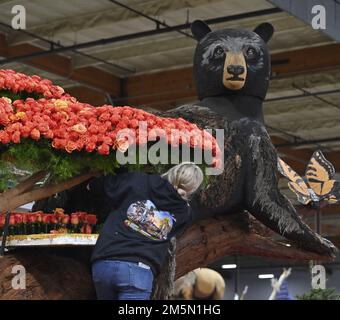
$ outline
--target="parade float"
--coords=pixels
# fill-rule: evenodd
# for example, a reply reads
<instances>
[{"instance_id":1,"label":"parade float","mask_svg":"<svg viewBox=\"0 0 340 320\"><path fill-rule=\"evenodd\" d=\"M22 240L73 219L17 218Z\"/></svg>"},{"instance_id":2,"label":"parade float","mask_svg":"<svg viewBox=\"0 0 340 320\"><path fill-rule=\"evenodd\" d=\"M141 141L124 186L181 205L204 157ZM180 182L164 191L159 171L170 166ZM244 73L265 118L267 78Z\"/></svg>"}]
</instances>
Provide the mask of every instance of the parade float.
<instances>
[{"instance_id":1,"label":"parade float","mask_svg":"<svg viewBox=\"0 0 340 320\"><path fill-rule=\"evenodd\" d=\"M46 214L52 214L59 227L38 225L43 233L36 235L10 235L9 241L24 239L32 244L29 248L10 250L0 262L4 286L1 299L81 299L94 298L89 268L89 251L77 243L77 236L91 237L87 221L73 234L72 215L82 210L86 215L96 215L100 223L108 212L100 195L91 193L87 188L87 181L98 174L114 174L123 167L117 162L117 154L125 153L134 147L151 149L157 140L164 140L169 147L181 148L186 144L193 150L210 151L211 157L208 166L223 169L219 175L207 177L204 185L191 201L197 220L185 233L171 243L168 260L155 284L154 298L170 298L175 279L199 267L204 267L224 256L235 254L247 254L283 259L328 261L333 258L336 250L332 243L321 237L303 222L288 199L278 189L278 157L264 125L262 106L269 82L270 59L266 44L274 32L270 24L261 24L253 31L228 29L213 31L200 20L192 24L193 33L198 42L194 60L194 76L200 101L196 104L186 105L170 111L154 114L127 106L115 107L107 105L95 107L78 101L47 80L6 70L0 71L0 120L1 180L0 211L2 215L4 235L8 234L11 211L28 202L36 201L34 209ZM31 290L23 292L11 290L8 277L4 276L15 263L27 266L27 285ZM124 169L157 172L164 172L169 165L138 162L133 164L126 164ZM35 248L36 238L44 239L63 237L61 248ZM224 129L224 140L220 147L208 129ZM15 168L23 169L31 173L24 179L16 179ZM147 122L147 137L138 134L140 121ZM185 130L187 136L176 137L172 133L172 129ZM130 128L131 136L122 138L117 131ZM63 208L66 221L55 219L61 211L55 208ZM238 61L242 68L233 68L233 62ZM7 240L2 237L4 247Z\"/></svg>"}]
</instances>

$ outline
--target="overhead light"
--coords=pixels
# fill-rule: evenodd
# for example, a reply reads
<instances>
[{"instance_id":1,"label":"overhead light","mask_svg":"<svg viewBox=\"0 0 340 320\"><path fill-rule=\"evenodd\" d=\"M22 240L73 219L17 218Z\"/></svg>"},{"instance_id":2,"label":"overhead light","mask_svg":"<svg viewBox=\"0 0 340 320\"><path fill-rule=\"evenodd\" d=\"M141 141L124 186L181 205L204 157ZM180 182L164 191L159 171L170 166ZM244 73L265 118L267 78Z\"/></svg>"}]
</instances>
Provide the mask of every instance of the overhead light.
<instances>
[{"instance_id":1,"label":"overhead light","mask_svg":"<svg viewBox=\"0 0 340 320\"><path fill-rule=\"evenodd\" d=\"M234 269L238 266L235 264L224 264L223 266L222 264L222 269Z\"/></svg>"},{"instance_id":2,"label":"overhead light","mask_svg":"<svg viewBox=\"0 0 340 320\"><path fill-rule=\"evenodd\" d=\"M258 278L261 279L269 279L274 278L274 275L272 274L262 274L258 275Z\"/></svg>"},{"instance_id":3,"label":"overhead light","mask_svg":"<svg viewBox=\"0 0 340 320\"><path fill-rule=\"evenodd\" d=\"M291 247L291 244L287 243L286 242L285 246L290 247Z\"/></svg>"}]
</instances>

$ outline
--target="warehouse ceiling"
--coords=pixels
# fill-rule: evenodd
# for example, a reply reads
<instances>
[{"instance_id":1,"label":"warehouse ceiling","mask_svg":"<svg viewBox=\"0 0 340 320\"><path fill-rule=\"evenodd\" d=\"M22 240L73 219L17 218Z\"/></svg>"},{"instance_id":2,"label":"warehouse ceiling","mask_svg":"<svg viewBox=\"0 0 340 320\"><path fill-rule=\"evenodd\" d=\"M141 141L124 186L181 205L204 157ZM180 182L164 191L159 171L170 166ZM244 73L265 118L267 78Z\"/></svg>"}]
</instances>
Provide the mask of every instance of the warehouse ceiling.
<instances>
[{"instance_id":1,"label":"warehouse ceiling","mask_svg":"<svg viewBox=\"0 0 340 320\"><path fill-rule=\"evenodd\" d=\"M340 170L340 45L326 35L288 13L282 11L269 2L262 0L121 0L119 5L118 1L102 0L91 1L75 0L46 1L42 0L16 1L0 1L0 52L2 68L8 68L30 74L36 74L54 81L80 100L98 105L108 102L115 105L128 104L143 108L166 109L197 100L191 72L193 54L196 43L191 36L189 26L196 18L210 21L211 29L230 28L252 29L264 21L272 23L275 28L275 33L269 44L273 65L273 74L270 89L264 106L265 120L273 141L281 157L302 175L312 152L320 147L339 172ZM26 30L14 30L10 27L13 16L10 9L19 3L26 8ZM340 227L340 205L325 210L324 229L334 236L334 225ZM290 191L285 190L291 199L295 198ZM286 181L281 181L282 188L286 190Z\"/></svg>"}]
</instances>

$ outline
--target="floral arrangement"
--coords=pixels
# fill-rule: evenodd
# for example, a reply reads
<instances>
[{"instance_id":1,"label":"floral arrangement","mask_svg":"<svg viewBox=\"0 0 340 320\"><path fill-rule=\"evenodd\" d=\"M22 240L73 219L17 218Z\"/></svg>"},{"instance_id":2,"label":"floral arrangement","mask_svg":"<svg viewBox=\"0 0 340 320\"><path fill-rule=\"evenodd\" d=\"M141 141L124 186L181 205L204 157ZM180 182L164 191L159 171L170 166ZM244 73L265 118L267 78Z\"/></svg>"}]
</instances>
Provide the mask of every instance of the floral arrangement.
<instances>
[{"instance_id":1,"label":"floral arrangement","mask_svg":"<svg viewBox=\"0 0 340 320\"><path fill-rule=\"evenodd\" d=\"M30 76L10 70L0 70L0 87L3 91L2 96L6 96L6 89L11 97L16 94L18 94L18 97L22 97L22 94L26 95L27 98L30 95L39 97L52 98L59 98L63 96L64 92L63 88L53 85L51 81L47 79L42 79L36 75Z\"/></svg>"},{"instance_id":2,"label":"floral arrangement","mask_svg":"<svg viewBox=\"0 0 340 320\"><path fill-rule=\"evenodd\" d=\"M89 234L98 232L97 219L96 215L83 212L74 212L69 215L64 213L64 209L58 208L52 213L44 213L40 211L31 213L26 213L14 212L10 213L9 226L9 235L45 234L64 233L82 233ZM0 213L0 234L2 234L2 230L5 224L5 215Z\"/></svg>"},{"instance_id":3,"label":"floral arrangement","mask_svg":"<svg viewBox=\"0 0 340 320\"><path fill-rule=\"evenodd\" d=\"M221 152L215 139L208 132L181 118L162 118L139 109L127 106L115 107L108 105L96 107L80 102L75 98L65 93L61 87L53 85L49 80L42 79L38 76L29 76L10 70L0 70L0 148L1 152L0 165L1 176L0 183L0 189L6 188L7 181L11 179L10 162L18 167L32 171L45 170L49 172L51 180L63 180L90 170L113 174L119 165L116 160L116 151L124 152L133 144L139 147L143 145L148 145L157 138L164 139L168 145L179 147L185 144L189 144L191 148L198 148L211 151L214 160L212 166L221 166L220 158ZM140 121L145 121L147 125L147 135L139 136ZM134 134L120 138L119 131L127 129ZM188 133L186 136L178 135L179 131Z\"/></svg>"}]
</instances>

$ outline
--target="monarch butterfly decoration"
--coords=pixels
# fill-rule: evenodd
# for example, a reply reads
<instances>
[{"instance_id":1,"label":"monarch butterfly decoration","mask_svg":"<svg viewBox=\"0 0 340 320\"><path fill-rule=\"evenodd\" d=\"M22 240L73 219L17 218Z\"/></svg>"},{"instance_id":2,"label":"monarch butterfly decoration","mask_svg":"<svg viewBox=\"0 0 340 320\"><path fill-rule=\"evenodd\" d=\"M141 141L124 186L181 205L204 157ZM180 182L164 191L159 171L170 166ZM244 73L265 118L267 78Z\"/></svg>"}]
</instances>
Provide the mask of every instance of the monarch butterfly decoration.
<instances>
[{"instance_id":1,"label":"monarch butterfly decoration","mask_svg":"<svg viewBox=\"0 0 340 320\"><path fill-rule=\"evenodd\" d=\"M310 205L318 205L320 202L325 201L329 204L334 204L340 202L340 181L334 180L335 170L333 166L324 156L320 150L314 152L307 166L305 174L306 181L299 175L286 163L282 159L278 158L278 171L289 180L288 185L290 189L297 195L297 200L304 205L312 204Z\"/></svg>"},{"instance_id":2,"label":"monarch butterfly decoration","mask_svg":"<svg viewBox=\"0 0 340 320\"><path fill-rule=\"evenodd\" d=\"M326 159L320 150L314 152L307 166L305 174L306 181L299 175L286 163L282 159L278 158L278 171L289 180L288 185L291 191L293 191L297 196L297 200L304 205L311 205L312 208L317 210L318 216L320 215L320 203L331 204L335 204L340 202L340 181L334 180L335 172L334 166Z\"/></svg>"}]
</instances>

